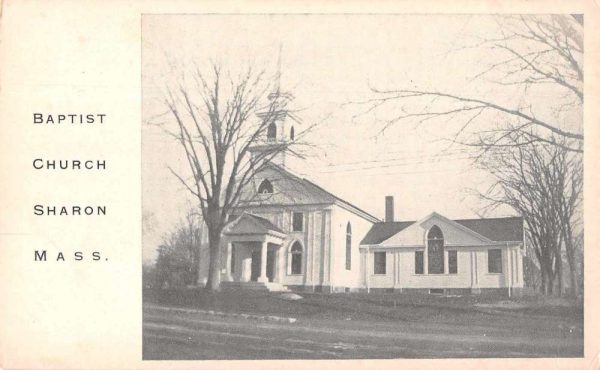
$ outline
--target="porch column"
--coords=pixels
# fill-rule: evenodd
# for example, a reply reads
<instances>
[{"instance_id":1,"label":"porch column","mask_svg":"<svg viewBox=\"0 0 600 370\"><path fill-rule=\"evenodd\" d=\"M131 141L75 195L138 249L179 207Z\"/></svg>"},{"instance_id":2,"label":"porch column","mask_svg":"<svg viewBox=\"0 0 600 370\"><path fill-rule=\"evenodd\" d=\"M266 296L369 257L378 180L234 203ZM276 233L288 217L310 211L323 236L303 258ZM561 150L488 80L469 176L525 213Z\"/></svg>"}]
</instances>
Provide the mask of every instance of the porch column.
<instances>
[{"instance_id":1,"label":"porch column","mask_svg":"<svg viewBox=\"0 0 600 370\"><path fill-rule=\"evenodd\" d=\"M266 275L267 253L267 242L263 240L261 247L261 258L260 271L260 275L257 280L259 282L267 283L268 279Z\"/></svg>"},{"instance_id":2,"label":"porch column","mask_svg":"<svg viewBox=\"0 0 600 370\"><path fill-rule=\"evenodd\" d=\"M366 259L365 269L366 279L366 283L367 293L371 292L370 291L370 276L371 272L370 261L369 255L370 257L370 251L368 246L367 246L365 259Z\"/></svg>"},{"instance_id":3,"label":"porch column","mask_svg":"<svg viewBox=\"0 0 600 370\"><path fill-rule=\"evenodd\" d=\"M511 290L513 281L513 272L512 274L513 266L513 254L511 249L510 248L506 248L507 261L507 265L505 277L507 283L508 291L508 296L510 299L511 295Z\"/></svg>"},{"instance_id":4,"label":"porch column","mask_svg":"<svg viewBox=\"0 0 600 370\"><path fill-rule=\"evenodd\" d=\"M232 275L231 272L231 263L233 244L230 242L227 243L226 260L226 278L225 276L226 281L233 281Z\"/></svg>"},{"instance_id":5,"label":"porch column","mask_svg":"<svg viewBox=\"0 0 600 370\"><path fill-rule=\"evenodd\" d=\"M281 267L285 265L281 263L281 260L283 256L283 252L282 251L283 247L281 244L276 250L275 255L274 268L274 282L281 283L282 281L281 271Z\"/></svg>"}]
</instances>

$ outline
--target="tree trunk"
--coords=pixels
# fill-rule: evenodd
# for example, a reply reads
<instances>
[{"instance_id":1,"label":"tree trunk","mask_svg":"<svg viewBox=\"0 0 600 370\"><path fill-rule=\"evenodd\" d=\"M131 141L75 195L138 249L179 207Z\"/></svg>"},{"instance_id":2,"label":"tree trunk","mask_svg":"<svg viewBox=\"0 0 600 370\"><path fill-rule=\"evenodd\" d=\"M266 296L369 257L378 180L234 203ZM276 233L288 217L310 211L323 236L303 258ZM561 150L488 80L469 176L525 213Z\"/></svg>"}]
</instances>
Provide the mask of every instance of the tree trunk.
<instances>
[{"instance_id":1,"label":"tree trunk","mask_svg":"<svg viewBox=\"0 0 600 370\"><path fill-rule=\"evenodd\" d=\"M211 291L218 291L220 287L220 273L221 267L220 254L221 256L220 250L221 232L215 230L213 231L209 230L209 266L208 277L207 282L205 288Z\"/></svg>"},{"instance_id":2,"label":"tree trunk","mask_svg":"<svg viewBox=\"0 0 600 370\"><path fill-rule=\"evenodd\" d=\"M566 244L565 242L567 260L569 267L569 274L570 292L569 292L572 297L577 297L578 295L577 267L574 256L574 245L572 241L572 235L566 235ZM567 231L570 233L570 230Z\"/></svg>"},{"instance_id":3,"label":"tree trunk","mask_svg":"<svg viewBox=\"0 0 600 370\"><path fill-rule=\"evenodd\" d=\"M554 282L552 278L548 275L547 274L546 291L545 295L551 295L553 294Z\"/></svg>"},{"instance_id":4,"label":"tree trunk","mask_svg":"<svg viewBox=\"0 0 600 370\"><path fill-rule=\"evenodd\" d=\"M542 293L545 295L552 295L554 290L555 278L556 276L553 269L553 262L549 259L545 259L543 264L541 264L542 282Z\"/></svg>"},{"instance_id":5,"label":"tree trunk","mask_svg":"<svg viewBox=\"0 0 600 370\"><path fill-rule=\"evenodd\" d=\"M574 256L568 252L567 253L567 259L569 267L569 278L570 290L569 295L573 297L577 297L579 292L578 293L577 269L576 264L574 258Z\"/></svg>"},{"instance_id":6,"label":"tree trunk","mask_svg":"<svg viewBox=\"0 0 600 370\"><path fill-rule=\"evenodd\" d=\"M571 267L570 266L569 273L569 277L570 281L571 289L570 295L573 297L577 297L579 292L578 291L578 285L575 268Z\"/></svg>"},{"instance_id":7,"label":"tree trunk","mask_svg":"<svg viewBox=\"0 0 600 370\"><path fill-rule=\"evenodd\" d=\"M540 280L540 292L545 295L546 293L547 295L546 288L546 274L545 270L542 265L542 268L540 268L541 279Z\"/></svg>"},{"instance_id":8,"label":"tree trunk","mask_svg":"<svg viewBox=\"0 0 600 370\"><path fill-rule=\"evenodd\" d=\"M555 277L552 273L547 270L546 270L545 274L544 285L545 286L544 293L546 295L551 295L553 294Z\"/></svg>"},{"instance_id":9,"label":"tree trunk","mask_svg":"<svg viewBox=\"0 0 600 370\"><path fill-rule=\"evenodd\" d=\"M563 289L563 276L562 259L558 257L557 258L557 263L556 267L557 277L557 288L556 295L560 297L561 295L562 297Z\"/></svg>"}]
</instances>

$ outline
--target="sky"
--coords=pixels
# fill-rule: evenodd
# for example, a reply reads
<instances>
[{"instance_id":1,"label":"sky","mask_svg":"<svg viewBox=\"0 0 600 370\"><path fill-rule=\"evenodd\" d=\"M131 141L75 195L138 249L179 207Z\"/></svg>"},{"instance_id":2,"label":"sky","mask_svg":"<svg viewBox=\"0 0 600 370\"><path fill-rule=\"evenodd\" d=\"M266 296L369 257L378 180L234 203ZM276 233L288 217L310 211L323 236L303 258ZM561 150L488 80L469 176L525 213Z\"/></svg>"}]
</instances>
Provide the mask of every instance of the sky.
<instances>
[{"instance_id":1,"label":"sky","mask_svg":"<svg viewBox=\"0 0 600 370\"><path fill-rule=\"evenodd\" d=\"M399 105L390 104L369 113L361 103L374 97L370 86L382 89L419 88L481 96L510 103L515 99L514 92L473 76L498 58L494 51L464 47L478 41L477 36L496 34L498 27L492 17L469 15L145 15L142 22L143 116L145 123L167 111L161 101L165 81L170 78L172 62L181 65L199 64L202 68L215 61L234 74L241 66L258 65L272 71L281 66L281 88L295 95L294 106L305 125L315 127L305 139L315 146L306 158L290 161L289 166L292 171L317 183L329 191L380 218L384 217L384 196L395 196L395 220L417 220L434 211L451 218L476 218L485 205L474 192L488 188L492 178L473 164L473 151L450 142L465 120L428 121L423 123L400 122L382 131L385 120L399 113ZM143 123L142 181L144 224L143 247L145 261L152 260L163 236L171 230L193 204L193 200L166 166L185 171L181 148L159 128ZM499 209L486 217L514 215L509 209Z\"/></svg>"}]
</instances>

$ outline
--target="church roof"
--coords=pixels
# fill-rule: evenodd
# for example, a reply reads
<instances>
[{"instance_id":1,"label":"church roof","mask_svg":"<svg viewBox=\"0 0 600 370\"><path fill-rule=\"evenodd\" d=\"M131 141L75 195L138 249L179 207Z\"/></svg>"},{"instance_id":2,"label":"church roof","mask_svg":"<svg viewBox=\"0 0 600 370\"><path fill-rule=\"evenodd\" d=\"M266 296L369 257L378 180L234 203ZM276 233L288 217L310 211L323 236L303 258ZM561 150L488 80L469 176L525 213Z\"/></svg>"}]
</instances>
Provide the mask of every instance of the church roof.
<instances>
[{"instance_id":1,"label":"church roof","mask_svg":"<svg viewBox=\"0 0 600 370\"><path fill-rule=\"evenodd\" d=\"M493 241L499 242L514 241L523 241L523 217L505 217L503 218L458 219L453 221ZM364 245L371 245L378 244L384 241L418 221L405 221L403 222L380 222L373 225L361 242Z\"/></svg>"},{"instance_id":2,"label":"church roof","mask_svg":"<svg viewBox=\"0 0 600 370\"><path fill-rule=\"evenodd\" d=\"M415 223L415 221L408 221L404 222L380 222L373 224L371 228L362 240L361 244L371 245L379 243L386 240L409 226Z\"/></svg>"},{"instance_id":3,"label":"church roof","mask_svg":"<svg viewBox=\"0 0 600 370\"><path fill-rule=\"evenodd\" d=\"M351 208L351 210L357 211L367 216L372 220L370 221L374 221L378 222L379 220L378 218L361 209L358 207L343 199L338 197L332 193L329 192L323 188L316 184L306 179L302 179L305 181L316 188L320 191L329 196L333 198L334 203L340 203L347 206Z\"/></svg>"},{"instance_id":4,"label":"church roof","mask_svg":"<svg viewBox=\"0 0 600 370\"><path fill-rule=\"evenodd\" d=\"M456 222L494 241L523 241L523 217L505 217L503 218L470 219L453 220Z\"/></svg>"},{"instance_id":5,"label":"church roof","mask_svg":"<svg viewBox=\"0 0 600 370\"><path fill-rule=\"evenodd\" d=\"M270 162L262 172L265 173L270 172L269 176L258 176L259 179L265 178L271 181L276 189L274 193L269 195L267 199L257 199L254 195L255 189L249 189L244 199L250 199L249 201L241 202L242 206L251 207L261 205L295 205L318 204L336 204L372 222L379 222L379 219L349 202L340 198L313 182L292 173L287 169Z\"/></svg>"}]
</instances>

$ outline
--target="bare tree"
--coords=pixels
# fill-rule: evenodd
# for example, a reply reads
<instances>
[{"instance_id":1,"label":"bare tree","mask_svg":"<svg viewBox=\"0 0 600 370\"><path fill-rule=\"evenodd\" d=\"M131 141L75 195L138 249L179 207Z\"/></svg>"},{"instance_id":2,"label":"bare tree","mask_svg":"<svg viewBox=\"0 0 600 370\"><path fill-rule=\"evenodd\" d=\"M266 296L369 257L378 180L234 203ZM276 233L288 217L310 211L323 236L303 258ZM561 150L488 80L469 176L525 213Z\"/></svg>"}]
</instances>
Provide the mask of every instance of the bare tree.
<instances>
[{"instance_id":1,"label":"bare tree","mask_svg":"<svg viewBox=\"0 0 600 370\"><path fill-rule=\"evenodd\" d=\"M578 236L583 233L582 207L583 177L583 165L580 156L574 155L570 155L563 150L557 154L557 160L552 169L556 171L556 175L558 182L551 197L556 205L556 210L559 220L562 242L564 246L566 258L569 266L570 293L576 297L579 293L579 281L583 271L580 267L578 256L582 251L583 245L582 240Z\"/></svg>"},{"instance_id":2,"label":"bare tree","mask_svg":"<svg viewBox=\"0 0 600 370\"><path fill-rule=\"evenodd\" d=\"M187 211L183 220L170 232L163 237L163 242L158 249L158 255L155 266L157 283L159 287L166 283L170 286L185 285L191 285L196 283L198 279L198 269L200 261L200 251L202 235L201 219L198 218L198 214L193 208Z\"/></svg>"},{"instance_id":3,"label":"bare tree","mask_svg":"<svg viewBox=\"0 0 600 370\"><path fill-rule=\"evenodd\" d=\"M546 143L537 143L521 145L519 134L514 133L510 136L515 144L512 148L495 148L481 163L497 180L481 197L488 200L491 208L506 204L523 215L526 225L526 237L535 254L540 267L542 289L545 294L562 293L563 269L563 248L568 261L570 276L570 285L575 294L578 282L577 276L581 273L575 261L576 249L579 244L576 241L577 232L582 230L581 219L577 216L580 212L582 185L582 172L578 155L568 151L565 145L554 145ZM553 291L556 283L557 290Z\"/></svg>"},{"instance_id":4,"label":"bare tree","mask_svg":"<svg viewBox=\"0 0 600 370\"><path fill-rule=\"evenodd\" d=\"M188 255L191 261L189 268L189 273L191 284L196 284L198 280L200 262L202 234L203 230L201 226L202 222L202 218L198 216L198 212L191 208L186 214L182 224L180 232L184 245L188 252Z\"/></svg>"},{"instance_id":5,"label":"bare tree","mask_svg":"<svg viewBox=\"0 0 600 370\"><path fill-rule=\"evenodd\" d=\"M488 33L472 45L460 47L458 51L475 50L483 68L472 76L471 81L479 81L486 90L483 94L469 85L465 85L472 91L438 91L410 86L386 89L372 86L373 97L358 104L366 108L359 114L381 111L392 104L394 115L384 118L383 129L404 122L444 124L450 122L458 123L452 142L469 146L478 153L476 160L495 177L496 183L483 197L493 205L506 204L524 216L527 226L527 236L539 261L543 290L550 294L556 281L558 292L562 292L563 252L568 262L572 289L577 289L577 248L583 246L575 236L582 231L580 216L582 174L581 157L583 150L583 17L576 15L539 15L507 16L492 16L498 26L497 37Z\"/></svg>"},{"instance_id":6,"label":"bare tree","mask_svg":"<svg viewBox=\"0 0 600 370\"><path fill-rule=\"evenodd\" d=\"M526 138L521 144L541 142L557 145L565 145L563 141L550 140L554 138L568 139L567 151L583 152L582 111L583 97L583 20L579 16L551 15L546 16L498 16L494 18L498 24L499 36L487 38L461 50L468 48L478 50L484 64L487 56L490 61L483 70L474 75L471 79L489 83L490 88L505 88L505 96L516 96L520 98L507 101L494 100L491 94L476 96L466 93L420 89L411 87L386 89L371 87L374 97L359 103L366 107L362 114L380 109L384 106L391 104L401 113L385 120L384 128L404 121L423 122L439 120L461 122L461 127L456 133L455 142L482 147L514 145L510 139L510 133L517 133ZM550 102L540 97L543 93L552 91L557 100ZM464 138L470 126L475 126L475 138ZM496 127L488 128L489 122L496 122Z\"/></svg>"},{"instance_id":7,"label":"bare tree","mask_svg":"<svg viewBox=\"0 0 600 370\"><path fill-rule=\"evenodd\" d=\"M172 172L197 200L204 221L207 227L209 246L209 273L206 288L218 291L220 283L220 255L221 235L227 221L227 217L237 206L245 193L244 189L251 185L255 174L259 172L278 154L284 152L299 154L293 149L300 144L309 127L295 134L295 140L266 142L268 127L283 119L298 120L293 111L288 108L289 96L279 91L279 73L271 79L264 70L259 71L249 68L234 78L228 73L224 73L219 65L213 64L210 74L203 73L197 66L184 72L177 82L167 88L164 103L178 130L169 133L177 140L184 152L191 178L170 168ZM266 145L262 145L260 150L252 150L261 143Z\"/></svg>"}]
</instances>

